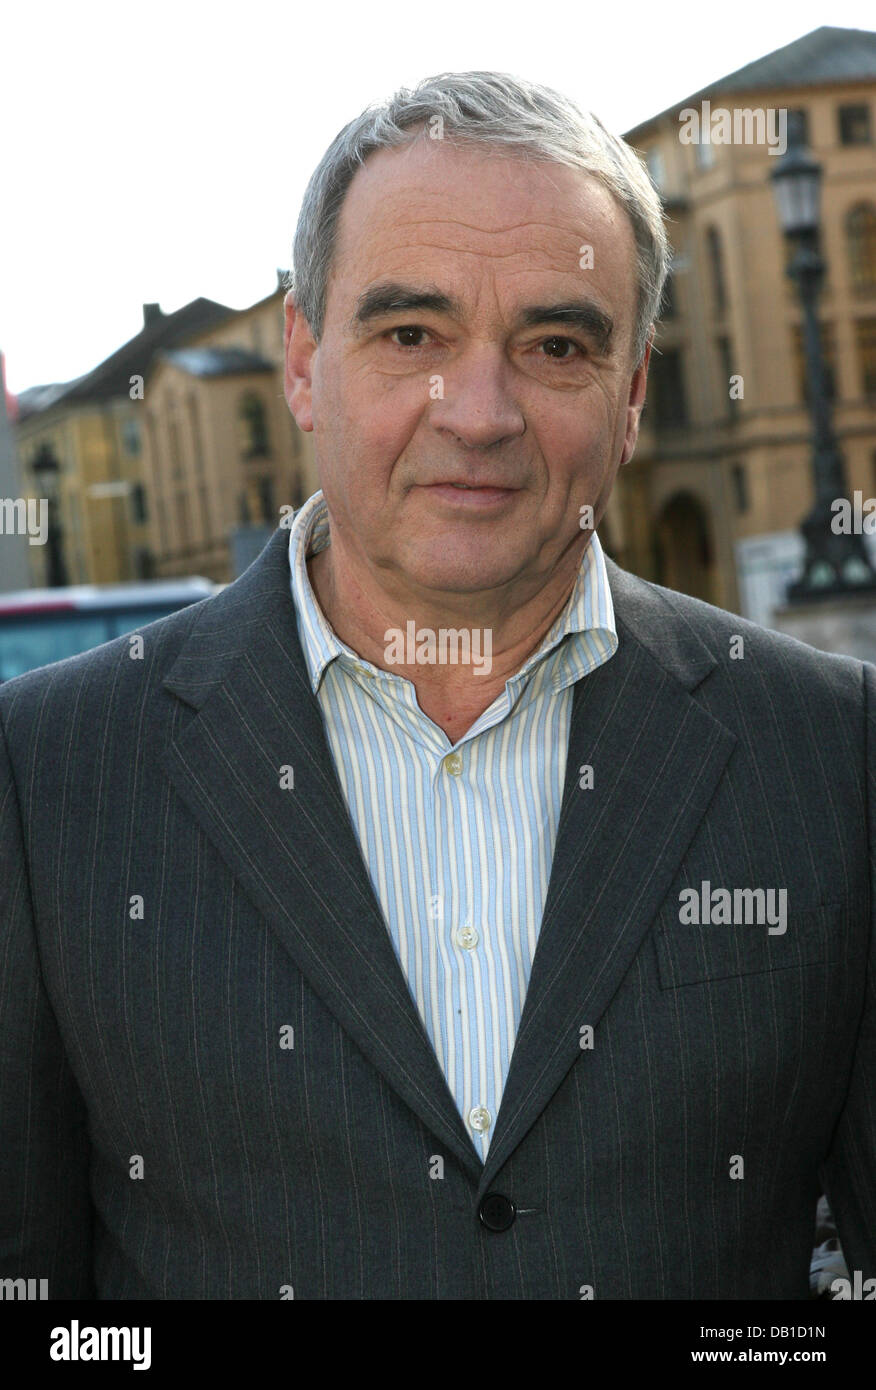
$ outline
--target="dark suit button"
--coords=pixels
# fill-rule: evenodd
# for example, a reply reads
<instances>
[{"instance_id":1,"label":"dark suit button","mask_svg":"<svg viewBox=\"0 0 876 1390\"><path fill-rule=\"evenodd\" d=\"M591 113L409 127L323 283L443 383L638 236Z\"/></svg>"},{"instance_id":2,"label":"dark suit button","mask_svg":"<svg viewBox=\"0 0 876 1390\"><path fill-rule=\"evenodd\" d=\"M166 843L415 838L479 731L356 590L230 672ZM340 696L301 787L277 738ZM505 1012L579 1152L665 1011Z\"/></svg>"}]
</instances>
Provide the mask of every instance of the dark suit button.
<instances>
[{"instance_id":1,"label":"dark suit button","mask_svg":"<svg viewBox=\"0 0 876 1390\"><path fill-rule=\"evenodd\" d=\"M516 1209L512 1201L502 1194L498 1193L490 1193L483 1198L479 1207L479 1217L481 1222L488 1230L499 1232L507 1230L514 1222L516 1215Z\"/></svg>"}]
</instances>

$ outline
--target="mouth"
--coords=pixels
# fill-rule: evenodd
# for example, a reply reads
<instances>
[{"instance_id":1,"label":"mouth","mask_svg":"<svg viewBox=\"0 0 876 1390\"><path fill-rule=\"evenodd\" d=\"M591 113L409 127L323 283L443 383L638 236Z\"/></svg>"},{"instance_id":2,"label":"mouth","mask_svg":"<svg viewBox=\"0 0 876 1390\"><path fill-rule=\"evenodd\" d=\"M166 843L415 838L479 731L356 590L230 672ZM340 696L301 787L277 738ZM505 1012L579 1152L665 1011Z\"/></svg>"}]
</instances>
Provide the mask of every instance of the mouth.
<instances>
[{"instance_id":1,"label":"mouth","mask_svg":"<svg viewBox=\"0 0 876 1390\"><path fill-rule=\"evenodd\" d=\"M493 507L509 501L520 489L486 484L475 485L453 480L424 486L424 490L437 497L452 504L476 508Z\"/></svg>"}]
</instances>

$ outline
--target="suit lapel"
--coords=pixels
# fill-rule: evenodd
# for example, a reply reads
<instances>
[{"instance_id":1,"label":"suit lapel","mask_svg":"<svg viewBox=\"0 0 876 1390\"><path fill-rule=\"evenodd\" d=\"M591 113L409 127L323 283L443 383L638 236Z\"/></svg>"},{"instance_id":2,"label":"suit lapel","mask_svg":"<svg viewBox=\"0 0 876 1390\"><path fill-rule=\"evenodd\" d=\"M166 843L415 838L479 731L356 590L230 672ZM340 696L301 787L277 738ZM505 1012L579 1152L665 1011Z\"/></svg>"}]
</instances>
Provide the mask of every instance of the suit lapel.
<instances>
[{"instance_id":1,"label":"suit lapel","mask_svg":"<svg viewBox=\"0 0 876 1390\"><path fill-rule=\"evenodd\" d=\"M320 997L367 1058L424 1123L476 1175L483 1167L469 1138L407 986L361 856L325 738L320 708L311 690L298 635L289 583L288 530L279 527L261 554L237 581L204 604L192 631L163 684L197 711L162 753L163 768L197 820ZM294 789L280 789L282 767L292 767Z\"/></svg>"},{"instance_id":2,"label":"suit lapel","mask_svg":"<svg viewBox=\"0 0 876 1390\"><path fill-rule=\"evenodd\" d=\"M596 1027L631 964L707 808L736 739L689 694L717 663L660 593L607 561L619 637L617 654L575 685L563 803L544 913L529 984L494 1133L478 1189L481 1196L538 1117L575 1061L586 1067L588 1053L580 1048L581 1025ZM582 790L578 771L584 764L593 767L594 787Z\"/></svg>"}]
</instances>

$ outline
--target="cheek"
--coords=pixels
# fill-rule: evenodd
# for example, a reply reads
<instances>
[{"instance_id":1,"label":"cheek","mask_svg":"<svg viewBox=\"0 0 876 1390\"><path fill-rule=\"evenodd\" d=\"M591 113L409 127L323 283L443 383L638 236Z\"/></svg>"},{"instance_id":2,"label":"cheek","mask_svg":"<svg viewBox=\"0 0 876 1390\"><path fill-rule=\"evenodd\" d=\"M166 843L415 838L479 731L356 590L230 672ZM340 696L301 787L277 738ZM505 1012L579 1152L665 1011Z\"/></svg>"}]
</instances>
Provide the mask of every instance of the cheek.
<instances>
[{"instance_id":1,"label":"cheek","mask_svg":"<svg viewBox=\"0 0 876 1390\"><path fill-rule=\"evenodd\" d=\"M548 448L552 448L555 457L588 454L606 444L612 438L616 424L617 407L595 381L586 389L573 394L559 393L553 402L545 408L540 403L538 412L527 416L533 422L538 438L543 442L545 455L549 457Z\"/></svg>"},{"instance_id":2,"label":"cheek","mask_svg":"<svg viewBox=\"0 0 876 1390\"><path fill-rule=\"evenodd\" d=\"M435 452L435 442L430 443L428 427L424 418L423 392L407 383L405 387L387 391L383 383L374 383L371 389L366 389L355 403L346 401L345 416L349 456L358 458L362 472L388 486L391 476L397 468L396 481L421 472L422 461Z\"/></svg>"},{"instance_id":3,"label":"cheek","mask_svg":"<svg viewBox=\"0 0 876 1390\"><path fill-rule=\"evenodd\" d=\"M559 461L556 470L559 480L572 484L584 478L591 479L600 475L608 465L612 453L615 422L601 414L596 416L583 410L568 420L562 432L558 434L555 430L549 438L553 445L553 453L546 453L545 457L550 461L551 457Z\"/></svg>"},{"instance_id":4,"label":"cheek","mask_svg":"<svg viewBox=\"0 0 876 1390\"><path fill-rule=\"evenodd\" d=\"M422 380L396 379L371 371L359 371L354 369L336 382L332 405L335 420L344 422L345 431L354 444L365 443L367 450L384 447L390 456L394 445L410 437L417 427L428 401L428 384Z\"/></svg>"}]
</instances>

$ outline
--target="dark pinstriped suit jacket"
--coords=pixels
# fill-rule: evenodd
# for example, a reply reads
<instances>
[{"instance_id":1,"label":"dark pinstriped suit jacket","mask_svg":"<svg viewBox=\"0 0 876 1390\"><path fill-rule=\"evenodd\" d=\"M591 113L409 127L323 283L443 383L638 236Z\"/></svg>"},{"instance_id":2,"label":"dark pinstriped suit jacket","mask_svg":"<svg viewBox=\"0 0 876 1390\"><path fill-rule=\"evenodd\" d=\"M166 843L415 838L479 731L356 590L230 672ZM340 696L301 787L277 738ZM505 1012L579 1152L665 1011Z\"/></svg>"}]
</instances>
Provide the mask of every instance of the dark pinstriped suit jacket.
<instances>
[{"instance_id":1,"label":"dark pinstriped suit jacket","mask_svg":"<svg viewBox=\"0 0 876 1390\"><path fill-rule=\"evenodd\" d=\"M826 655L608 566L621 647L575 688L566 789L546 909L512 1062L486 1166L477 1157L414 1007L358 851L305 672L289 589L286 531L280 527L248 572L218 595L146 628L144 660L131 660L128 638L10 681L0 690L2 871L0 878L0 1275L50 1278L50 1297L233 1299L305 1299L577 1299L588 1285L597 1299L807 1298L816 1200L825 1187L850 1267L876 1277L876 992L874 988L872 847L876 838L876 667ZM680 925L679 891L707 880L714 887L787 888L788 926L783 936L756 925ZM479 1223L479 1201L496 1192L516 1204L516 1220L502 1232ZM595 787L581 790L577 769L592 764ZM280 790L280 767L293 765L294 790ZM731 635L744 636L744 659L730 659ZM594 1028L592 1049L579 1046L585 1024Z\"/></svg>"}]
</instances>

